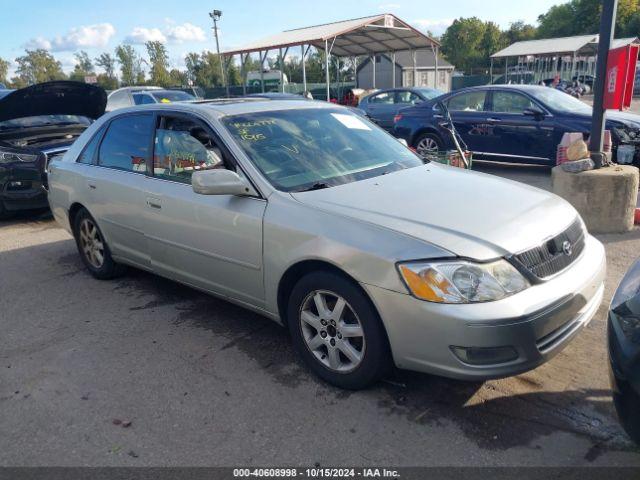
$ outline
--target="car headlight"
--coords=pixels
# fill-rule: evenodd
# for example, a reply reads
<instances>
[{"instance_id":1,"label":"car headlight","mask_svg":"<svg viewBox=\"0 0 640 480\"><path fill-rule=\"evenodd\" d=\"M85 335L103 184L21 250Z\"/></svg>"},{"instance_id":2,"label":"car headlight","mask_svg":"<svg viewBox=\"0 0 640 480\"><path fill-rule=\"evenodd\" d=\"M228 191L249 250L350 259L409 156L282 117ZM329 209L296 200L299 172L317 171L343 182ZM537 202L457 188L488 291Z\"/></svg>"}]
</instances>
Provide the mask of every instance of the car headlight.
<instances>
[{"instance_id":1,"label":"car headlight","mask_svg":"<svg viewBox=\"0 0 640 480\"><path fill-rule=\"evenodd\" d=\"M489 263L476 263L460 260L446 262L415 262L403 263L399 265L400 272L410 292L417 298L431 302L456 304L494 301L507 297L523 290L530 286L529 282L519 273L517 269L505 260L500 260Z\"/></svg>"},{"instance_id":2,"label":"car headlight","mask_svg":"<svg viewBox=\"0 0 640 480\"><path fill-rule=\"evenodd\" d=\"M38 155L36 154L18 152L4 151L0 151L0 164L4 164L20 162L34 162L38 159Z\"/></svg>"}]
</instances>

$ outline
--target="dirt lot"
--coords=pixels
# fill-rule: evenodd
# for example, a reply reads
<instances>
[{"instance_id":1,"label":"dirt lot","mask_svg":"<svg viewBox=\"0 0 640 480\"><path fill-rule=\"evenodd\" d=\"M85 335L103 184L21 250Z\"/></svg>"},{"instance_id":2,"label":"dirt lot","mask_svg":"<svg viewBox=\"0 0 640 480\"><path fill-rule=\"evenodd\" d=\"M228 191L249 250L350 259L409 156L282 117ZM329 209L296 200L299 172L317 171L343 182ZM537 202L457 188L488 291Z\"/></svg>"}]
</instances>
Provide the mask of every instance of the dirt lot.
<instances>
[{"instance_id":1,"label":"dirt lot","mask_svg":"<svg viewBox=\"0 0 640 480\"><path fill-rule=\"evenodd\" d=\"M607 247L609 271L604 302L595 319L563 353L535 371L513 378L483 383L467 383L404 372L360 393L341 391L318 381L297 361L284 330L266 319L159 277L133 270L117 281L103 282L92 279L82 267L72 239L47 216L26 216L0 225L0 408L1 413L0 465L346 465L640 465L640 451L631 445L616 422L610 398L605 343L605 311L614 288L640 249L640 231L600 237ZM548 170L482 166L483 170L545 186ZM130 426L116 425L119 421L132 422Z\"/></svg>"}]
</instances>

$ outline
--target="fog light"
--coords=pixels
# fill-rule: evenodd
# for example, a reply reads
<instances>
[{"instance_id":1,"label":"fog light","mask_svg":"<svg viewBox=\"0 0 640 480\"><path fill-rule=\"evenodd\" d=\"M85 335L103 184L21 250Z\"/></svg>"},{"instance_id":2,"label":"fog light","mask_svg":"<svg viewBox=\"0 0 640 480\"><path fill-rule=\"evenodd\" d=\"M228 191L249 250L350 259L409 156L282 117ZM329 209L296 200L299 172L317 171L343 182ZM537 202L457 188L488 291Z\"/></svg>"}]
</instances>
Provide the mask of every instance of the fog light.
<instances>
[{"instance_id":1,"label":"fog light","mask_svg":"<svg viewBox=\"0 0 640 480\"><path fill-rule=\"evenodd\" d=\"M465 363L473 365L487 365L505 363L518 359L518 354L514 347L510 346L498 347L466 347L450 346L451 349L458 359Z\"/></svg>"}]
</instances>

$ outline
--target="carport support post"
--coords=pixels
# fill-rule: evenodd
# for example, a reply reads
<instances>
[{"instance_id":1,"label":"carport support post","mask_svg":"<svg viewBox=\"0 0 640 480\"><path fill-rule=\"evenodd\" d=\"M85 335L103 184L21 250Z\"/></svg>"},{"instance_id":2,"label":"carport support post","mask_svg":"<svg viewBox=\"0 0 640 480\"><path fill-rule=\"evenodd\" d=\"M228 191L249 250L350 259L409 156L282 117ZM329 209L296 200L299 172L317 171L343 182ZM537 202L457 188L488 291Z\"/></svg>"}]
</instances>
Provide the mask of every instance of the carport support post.
<instances>
[{"instance_id":1,"label":"carport support post","mask_svg":"<svg viewBox=\"0 0 640 480\"><path fill-rule=\"evenodd\" d=\"M411 52L413 68L413 86L415 87L419 86L417 84L417 69L416 56L416 52L417 51L413 50Z\"/></svg>"},{"instance_id":2,"label":"carport support post","mask_svg":"<svg viewBox=\"0 0 640 480\"><path fill-rule=\"evenodd\" d=\"M507 84L508 82L508 58L510 57L505 57L505 69L504 84Z\"/></svg>"},{"instance_id":3,"label":"carport support post","mask_svg":"<svg viewBox=\"0 0 640 480\"><path fill-rule=\"evenodd\" d=\"M605 156L603 152L603 141L606 118L606 113L603 102L604 93L607 70L607 60L608 54L614 33L617 4L617 0L603 0L603 4L600 27L597 61L597 68L595 78L593 111L589 150L592 152L591 157L595 164L594 168L598 169L602 167Z\"/></svg>"},{"instance_id":4,"label":"carport support post","mask_svg":"<svg viewBox=\"0 0 640 480\"><path fill-rule=\"evenodd\" d=\"M490 84L493 84L493 57L491 57L490 62Z\"/></svg>"},{"instance_id":5,"label":"carport support post","mask_svg":"<svg viewBox=\"0 0 640 480\"><path fill-rule=\"evenodd\" d=\"M396 88L396 53L394 50L392 53L392 88Z\"/></svg>"},{"instance_id":6,"label":"carport support post","mask_svg":"<svg viewBox=\"0 0 640 480\"><path fill-rule=\"evenodd\" d=\"M307 83L306 72L305 59L306 55L305 50L305 46L301 44L302 61L302 65L303 85L303 94L307 95L306 94L307 90Z\"/></svg>"},{"instance_id":7,"label":"carport support post","mask_svg":"<svg viewBox=\"0 0 640 480\"><path fill-rule=\"evenodd\" d=\"M250 54L248 53L246 54L240 54L241 64L241 76L242 80L243 96L246 96L246 72L245 70L246 60Z\"/></svg>"},{"instance_id":8,"label":"carport support post","mask_svg":"<svg viewBox=\"0 0 640 480\"><path fill-rule=\"evenodd\" d=\"M284 81L284 61L282 48L280 48L279 51L280 74L280 76L281 92L284 93L285 92Z\"/></svg>"},{"instance_id":9,"label":"carport support post","mask_svg":"<svg viewBox=\"0 0 640 480\"><path fill-rule=\"evenodd\" d=\"M327 102L330 102L330 83L329 60L329 53L328 40L325 40L325 67L326 89L326 98Z\"/></svg>"},{"instance_id":10,"label":"carport support post","mask_svg":"<svg viewBox=\"0 0 640 480\"><path fill-rule=\"evenodd\" d=\"M376 56L375 54L371 56L372 68L372 88L375 89L376 87Z\"/></svg>"},{"instance_id":11,"label":"carport support post","mask_svg":"<svg viewBox=\"0 0 640 480\"><path fill-rule=\"evenodd\" d=\"M436 44L434 50L434 61L435 59L434 68L434 77L435 75L434 84L434 88L438 89L438 58L439 48Z\"/></svg>"},{"instance_id":12,"label":"carport support post","mask_svg":"<svg viewBox=\"0 0 640 480\"><path fill-rule=\"evenodd\" d=\"M263 58L262 51L259 51L260 65L261 90L263 94L265 92L264 81L264 60L266 57L266 53L264 57Z\"/></svg>"}]
</instances>

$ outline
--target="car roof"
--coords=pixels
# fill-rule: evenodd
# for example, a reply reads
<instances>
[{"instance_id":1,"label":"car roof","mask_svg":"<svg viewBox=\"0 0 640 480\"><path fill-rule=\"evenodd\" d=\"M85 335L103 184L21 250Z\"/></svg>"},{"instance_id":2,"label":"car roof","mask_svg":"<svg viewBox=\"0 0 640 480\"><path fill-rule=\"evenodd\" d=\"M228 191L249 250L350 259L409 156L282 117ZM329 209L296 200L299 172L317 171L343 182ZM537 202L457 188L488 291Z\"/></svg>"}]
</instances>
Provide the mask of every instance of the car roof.
<instances>
[{"instance_id":1,"label":"car roof","mask_svg":"<svg viewBox=\"0 0 640 480\"><path fill-rule=\"evenodd\" d=\"M166 104L161 103L142 105L115 110L112 113L119 114L133 111L150 110L178 110L187 112L200 113L217 117L242 114L263 112L285 110L306 109L313 108L321 109L325 108L330 109L343 109L347 111L345 107L335 104L322 101L318 101L302 99L298 100L275 100L256 97L252 98L243 97L239 98L229 98L210 100L201 100L181 102Z\"/></svg>"},{"instance_id":2,"label":"car roof","mask_svg":"<svg viewBox=\"0 0 640 480\"><path fill-rule=\"evenodd\" d=\"M542 89L548 89L549 87L537 85L517 84L499 84L495 85L485 85L469 87L457 90L450 93L456 93L464 91L483 90L496 90L507 89L518 90L528 92L532 92L539 91Z\"/></svg>"}]
</instances>

